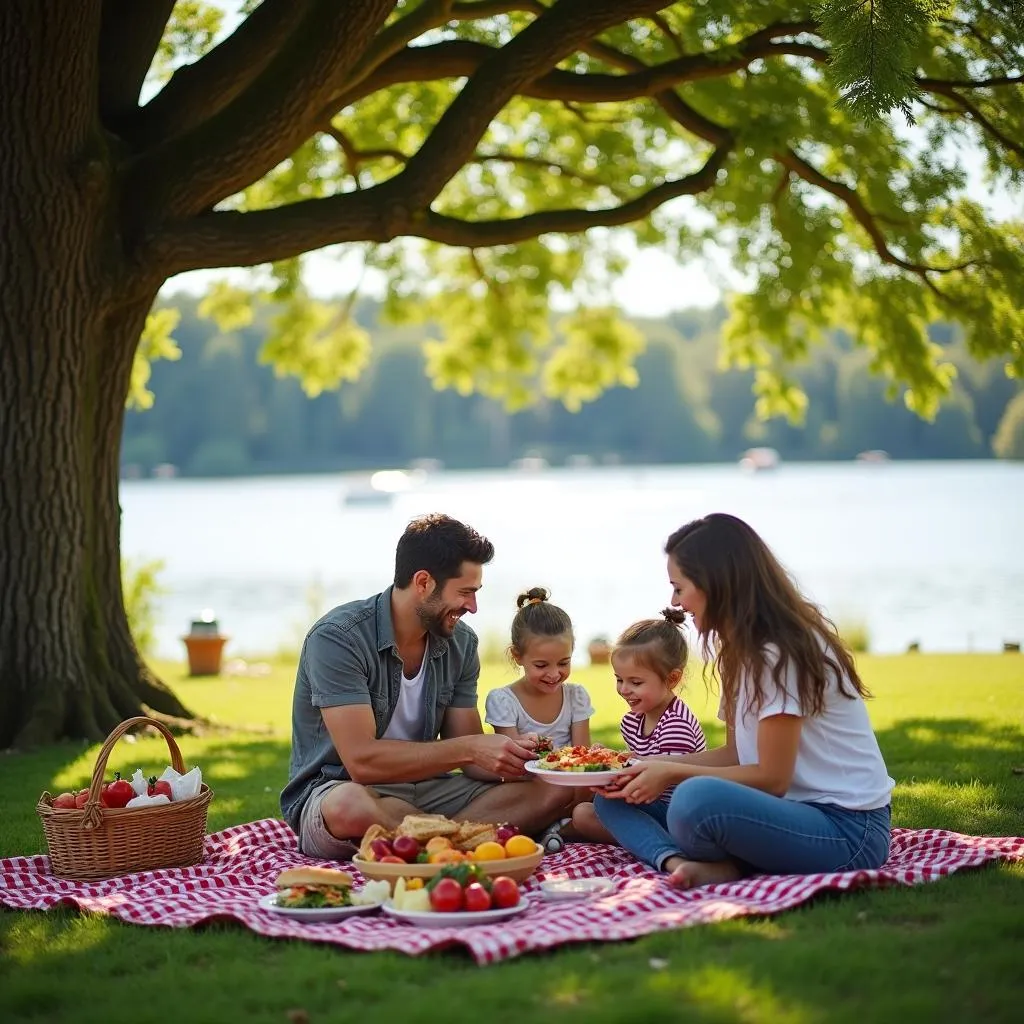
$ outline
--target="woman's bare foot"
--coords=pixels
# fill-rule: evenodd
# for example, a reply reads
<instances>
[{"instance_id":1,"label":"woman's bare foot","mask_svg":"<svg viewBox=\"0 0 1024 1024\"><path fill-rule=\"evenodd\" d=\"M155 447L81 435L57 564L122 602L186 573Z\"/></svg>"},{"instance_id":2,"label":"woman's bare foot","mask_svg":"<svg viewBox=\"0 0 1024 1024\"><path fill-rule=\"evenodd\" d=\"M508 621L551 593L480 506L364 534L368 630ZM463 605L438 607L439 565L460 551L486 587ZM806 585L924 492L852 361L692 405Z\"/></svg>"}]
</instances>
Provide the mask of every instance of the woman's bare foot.
<instances>
[{"instance_id":1,"label":"woman's bare foot","mask_svg":"<svg viewBox=\"0 0 1024 1024\"><path fill-rule=\"evenodd\" d=\"M701 862L688 860L678 857L671 857L664 863L664 870L669 873L669 884L676 888L687 889L733 881L743 877L743 873L735 862L728 860L717 862Z\"/></svg>"}]
</instances>

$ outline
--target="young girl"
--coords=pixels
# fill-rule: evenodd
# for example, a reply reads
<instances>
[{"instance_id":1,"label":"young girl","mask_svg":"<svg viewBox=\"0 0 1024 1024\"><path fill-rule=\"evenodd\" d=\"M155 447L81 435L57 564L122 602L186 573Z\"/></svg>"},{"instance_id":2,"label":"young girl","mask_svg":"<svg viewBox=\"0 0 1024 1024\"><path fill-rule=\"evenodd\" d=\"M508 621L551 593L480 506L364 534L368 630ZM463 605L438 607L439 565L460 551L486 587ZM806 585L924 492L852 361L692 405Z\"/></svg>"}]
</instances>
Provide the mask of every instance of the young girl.
<instances>
[{"instance_id":1,"label":"young girl","mask_svg":"<svg viewBox=\"0 0 1024 1024\"><path fill-rule=\"evenodd\" d=\"M533 588L517 597L518 610L512 622L509 658L524 671L522 677L510 685L492 690L485 699L485 720L498 733L515 737L525 736L532 740L547 737L555 750L565 745L590 744L589 719L595 712L586 689L582 685L565 682L570 675L574 641L571 620L564 610L550 602L548 590Z\"/></svg>"},{"instance_id":2,"label":"young girl","mask_svg":"<svg viewBox=\"0 0 1024 1024\"><path fill-rule=\"evenodd\" d=\"M673 605L690 614L701 637L704 653L721 684L720 718L726 723L726 745L709 751L646 762L626 770L623 786L595 797L596 816L626 849L669 875L671 884L683 888L734 880L751 873L815 873L880 867L887 859L890 841L890 796L893 787L867 716L864 688L851 655L829 620L799 593L787 573L752 527L730 515L714 514L687 524L671 535L666 546ZM664 825L650 811L650 805L674 784Z\"/></svg>"},{"instance_id":3,"label":"young girl","mask_svg":"<svg viewBox=\"0 0 1024 1024\"><path fill-rule=\"evenodd\" d=\"M706 751L706 739L697 718L675 692L683 677L688 655L686 641L680 628L686 614L675 609L665 609L660 619L646 619L629 626L616 641L611 657L617 691L629 707L620 724L622 738L634 759ZM615 842L615 838L598 820L593 804L581 803L574 808L573 827L582 836L593 841ZM646 809L664 827L671 789Z\"/></svg>"},{"instance_id":4,"label":"young girl","mask_svg":"<svg viewBox=\"0 0 1024 1024\"><path fill-rule=\"evenodd\" d=\"M550 603L548 591L537 586L518 596L518 610L512 622L509 658L523 670L523 676L513 684L490 691L485 699L485 720L498 733L526 739L531 745L542 738L548 739L554 750L567 745L590 745L589 719L595 711L583 685L566 682L571 670L574 636L571 621L564 610ZM565 818L548 828L539 840L548 852L556 852L565 846L561 830L571 819ZM590 800L589 791L582 796Z\"/></svg>"}]
</instances>

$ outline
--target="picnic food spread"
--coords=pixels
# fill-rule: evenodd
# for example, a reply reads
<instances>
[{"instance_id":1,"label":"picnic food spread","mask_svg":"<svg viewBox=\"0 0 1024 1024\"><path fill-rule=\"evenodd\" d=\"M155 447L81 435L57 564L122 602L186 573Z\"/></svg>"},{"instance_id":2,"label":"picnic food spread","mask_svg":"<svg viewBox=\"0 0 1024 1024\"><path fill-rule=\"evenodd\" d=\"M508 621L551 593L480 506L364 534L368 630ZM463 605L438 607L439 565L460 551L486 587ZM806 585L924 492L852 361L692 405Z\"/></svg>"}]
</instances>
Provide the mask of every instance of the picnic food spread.
<instances>
[{"instance_id":1,"label":"picnic food spread","mask_svg":"<svg viewBox=\"0 0 1024 1024\"><path fill-rule=\"evenodd\" d=\"M442 815L417 814L406 816L393 832L376 823L367 829L361 841L358 856L361 861L388 864L446 864L467 861L492 861L531 855L538 850L538 845L532 838L519 834L514 826L472 822L456 822Z\"/></svg>"},{"instance_id":2,"label":"picnic food spread","mask_svg":"<svg viewBox=\"0 0 1024 1024\"><path fill-rule=\"evenodd\" d=\"M538 767L547 771L572 772L599 772L616 771L628 766L630 755L626 752L618 751L599 745L579 745L562 747L538 758Z\"/></svg>"}]
</instances>

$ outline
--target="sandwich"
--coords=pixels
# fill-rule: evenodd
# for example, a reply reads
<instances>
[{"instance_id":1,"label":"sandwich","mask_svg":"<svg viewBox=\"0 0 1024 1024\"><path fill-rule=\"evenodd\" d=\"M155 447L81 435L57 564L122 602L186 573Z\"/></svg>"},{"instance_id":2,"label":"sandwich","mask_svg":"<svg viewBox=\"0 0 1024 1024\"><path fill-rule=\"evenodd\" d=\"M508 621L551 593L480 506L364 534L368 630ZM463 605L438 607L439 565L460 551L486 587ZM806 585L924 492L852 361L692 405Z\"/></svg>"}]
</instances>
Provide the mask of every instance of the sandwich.
<instances>
[{"instance_id":1,"label":"sandwich","mask_svg":"<svg viewBox=\"0 0 1024 1024\"><path fill-rule=\"evenodd\" d=\"M310 909L339 907L351 905L352 876L343 871L318 867L302 867L282 871L277 878L277 905L281 907Z\"/></svg>"},{"instance_id":2,"label":"sandwich","mask_svg":"<svg viewBox=\"0 0 1024 1024\"><path fill-rule=\"evenodd\" d=\"M395 831L397 836L408 836L423 844L436 836L451 836L459 830L459 824L442 815L426 814L405 815Z\"/></svg>"}]
</instances>

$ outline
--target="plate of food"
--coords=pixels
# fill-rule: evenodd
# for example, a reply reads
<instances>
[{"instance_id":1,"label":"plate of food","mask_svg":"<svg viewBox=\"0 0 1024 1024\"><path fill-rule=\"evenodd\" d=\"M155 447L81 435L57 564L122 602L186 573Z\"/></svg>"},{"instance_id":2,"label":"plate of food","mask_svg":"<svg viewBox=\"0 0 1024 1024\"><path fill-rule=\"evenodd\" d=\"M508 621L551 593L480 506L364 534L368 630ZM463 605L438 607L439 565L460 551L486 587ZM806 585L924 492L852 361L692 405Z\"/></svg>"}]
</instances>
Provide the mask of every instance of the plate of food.
<instances>
[{"instance_id":1,"label":"plate of food","mask_svg":"<svg viewBox=\"0 0 1024 1024\"><path fill-rule=\"evenodd\" d=\"M258 904L260 908L298 920L327 922L341 919L348 916L374 912L381 907L390 894L390 887L387 882L372 881L357 889L351 875L343 871L317 867L305 867L283 870L276 879L276 891L262 897Z\"/></svg>"},{"instance_id":2,"label":"plate of food","mask_svg":"<svg viewBox=\"0 0 1024 1024\"><path fill-rule=\"evenodd\" d=\"M614 891L616 887L615 883L612 879L604 877L547 879L540 883L540 890L545 899L558 901L583 899L594 896L606 895Z\"/></svg>"},{"instance_id":3,"label":"plate of food","mask_svg":"<svg viewBox=\"0 0 1024 1024\"><path fill-rule=\"evenodd\" d=\"M531 838L522 835L512 826L502 826L491 823L457 822L440 815L417 814L406 816L393 832L379 825L372 825L363 836L358 853L351 863L366 878L387 881L393 887L400 878L429 880L439 874L444 865L475 863L488 876L505 875L519 882L531 875L543 859L544 849Z\"/></svg>"},{"instance_id":4,"label":"plate of food","mask_svg":"<svg viewBox=\"0 0 1024 1024\"><path fill-rule=\"evenodd\" d=\"M515 906L504 908L493 908L483 911L456 911L444 912L408 910L397 908L390 902L384 903L382 911L385 915L419 926L433 928L457 927L498 922L519 915L530 908L530 900L522 898Z\"/></svg>"},{"instance_id":5,"label":"plate of food","mask_svg":"<svg viewBox=\"0 0 1024 1024\"><path fill-rule=\"evenodd\" d=\"M598 745L561 747L540 758L526 762L525 767L526 771L553 785L576 787L585 786L601 786L613 781L630 763L630 754Z\"/></svg>"},{"instance_id":6,"label":"plate of food","mask_svg":"<svg viewBox=\"0 0 1024 1024\"><path fill-rule=\"evenodd\" d=\"M522 893L517 882L507 876L494 878L482 872L480 864L444 865L441 875L424 884L420 879L399 879L390 898L382 909L385 914L411 924L433 928L454 927L498 922L522 913L529 908L530 902Z\"/></svg>"}]
</instances>

